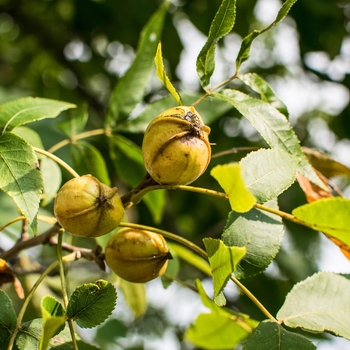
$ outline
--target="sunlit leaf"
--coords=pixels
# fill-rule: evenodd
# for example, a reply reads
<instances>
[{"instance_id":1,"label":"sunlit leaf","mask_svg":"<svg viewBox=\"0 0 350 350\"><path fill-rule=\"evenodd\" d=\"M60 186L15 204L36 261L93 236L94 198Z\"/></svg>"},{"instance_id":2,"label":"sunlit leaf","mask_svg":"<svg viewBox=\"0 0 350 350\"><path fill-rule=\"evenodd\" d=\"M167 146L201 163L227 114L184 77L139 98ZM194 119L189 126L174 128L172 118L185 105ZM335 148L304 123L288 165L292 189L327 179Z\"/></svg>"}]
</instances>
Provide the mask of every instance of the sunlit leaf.
<instances>
[{"instance_id":1,"label":"sunlit leaf","mask_svg":"<svg viewBox=\"0 0 350 350\"><path fill-rule=\"evenodd\" d=\"M210 79L214 71L215 67L215 48L218 41L220 39L231 31L233 27L235 22L236 8L236 0L223 0L211 24L207 41L201 50L197 58L196 64L197 72L202 86L206 91L208 88L210 83Z\"/></svg>"},{"instance_id":2,"label":"sunlit leaf","mask_svg":"<svg viewBox=\"0 0 350 350\"><path fill-rule=\"evenodd\" d=\"M81 328L91 328L100 324L110 316L116 304L117 294L113 284L103 280L99 280L94 283L85 284L75 289L70 298L67 309L67 317L75 321Z\"/></svg>"},{"instance_id":3,"label":"sunlit leaf","mask_svg":"<svg viewBox=\"0 0 350 350\"><path fill-rule=\"evenodd\" d=\"M54 118L64 110L75 107L75 105L71 103L36 97L26 97L4 103L0 107L0 133L3 134L7 131L10 131L16 127L38 120L46 118Z\"/></svg>"},{"instance_id":4,"label":"sunlit leaf","mask_svg":"<svg viewBox=\"0 0 350 350\"><path fill-rule=\"evenodd\" d=\"M295 285L291 291L287 296L285 302L277 315L277 319L289 327L294 328L302 328L311 332L329 332L345 338L350 339L350 329L348 325L350 324L350 280L345 277L329 272L320 272Z\"/></svg>"},{"instance_id":5,"label":"sunlit leaf","mask_svg":"<svg viewBox=\"0 0 350 350\"><path fill-rule=\"evenodd\" d=\"M64 315L64 311L62 306L56 299L51 296L45 296L42 300L41 305L41 309L43 321L43 325L42 334L40 341L40 350L45 350L48 348L50 340L54 335L56 335L62 331L64 327L66 319Z\"/></svg>"},{"instance_id":6,"label":"sunlit leaf","mask_svg":"<svg viewBox=\"0 0 350 350\"><path fill-rule=\"evenodd\" d=\"M278 13L275 20L267 27L261 30L255 30L246 36L243 40L238 54L236 60L236 71L238 72L243 62L249 59L250 55L250 51L251 45L255 38L261 34L271 29L286 17L290 9L297 0L286 0L283 4Z\"/></svg>"},{"instance_id":7,"label":"sunlit leaf","mask_svg":"<svg viewBox=\"0 0 350 350\"><path fill-rule=\"evenodd\" d=\"M255 197L259 203L263 203L276 197L279 195L291 186L295 180L297 167L300 161L300 159L284 151L268 149L262 149L250 153L239 162L242 170L242 174L245 184L249 190Z\"/></svg>"},{"instance_id":8,"label":"sunlit leaf","mask_svg":"<svg viewBox=\"0 0 350 350\"><path fill-rule=\"evenodd\" d=\"M157 47L162 31L164 19L170 2L165 2L155 13L144 27L141 32L135 59L125 74L118 82L113 91L109 104L109 108L105 122L105 126L113 127L121 121L127 118L130 113L142 99L150 76L153 68L153 62Z\"/></svg>"},{"instance_id":9,"label":"sunlit leaf","mask_svg":"<svg viewBox=\"0 0 350 350\"><path fill-rule=\"evenodd\" d=\"M286 116L288 116L288 112L287 108L283 102L278 98L273 90L267 82L261 77L256 73L248 73L246 74L241 74L237 77L251 88L251 89L260 94L260 98L264 101L270 104Z\"/></svg>"},{"instance_id":10,"label":"sunlit leaf","mask_svg":"<svg viewBox=\"0 0 350 350\"><path fill-rule=\"evenodd\" d=\"M310 227L316 230L323 232L332 237L333 237L350 246L350 199L335 197L322 199L299 207L293 210L292 214L296 217L304 222Z\"/></svg>"},{"instance_id":11,"label":"sunlit leaf","mask_svg":"<svg viewBox=\"0 0 350 350\"><path fill-rule=\"evenodd\" d=\"M18 136L12 133L6 133L0 136L0 171L1 169L0 186L1 190L8 194L15 202L22 214L28 219L29 223L33 222L38 210L39 203L43 185L41 174L37 167L37 158L31 146L24 140Z\"/></svg>"},{"instance_id":12,"label":"sunlit leaf","mask_svg":"<svg viewBox=\"0 0 350 350\"><path fill-rule=\"evenodd\" d=\"M229 199L232 210L239 212L247 212L253 207L256 202L256 200L252 193L249 190L244 182L242 175L241 168L238 163L229 163L231 164L218 165L213 168L210 173L219 183L222 188L223 188Z\"/></svg>"},{"instance_id":13,"label":"sunlit leaf","mask_svg":"<svg viewBox=\"0 0 350 350\"><path fill-rule=\"evenodd\" d=\"M175 88L166 74L166 73L163 61L161 45L161 42L159 42L156 53L155 60L156 69L156 73L159 79L167 89L173 97L178 105L182 105L181 97Z\"/></svg>"},{"instance_id":14,"label":"sunlit leaf","mask_svg":"<svg viewBox=\"0 0 350 350\"><path fill-rule=\"evenodd\" d=\"M247 249L243 247L226 246L220 239L204 238L203 241L207 251L210 264L213 276L214 292L214 297L217 297L221 291L222 291L234 270L236 269L237 265L245 255Z\"/></svg>"},{"instance_id":15,"label":"sunlit leaf","mask_svg":"<svg viewBox=\"0 0 350 350\"><path fill-rule=\"evenodd\" d=\"M109 186L111 182L109 177L107 168L106 163L101 153L96 147L89 143L83 140L80 140L70 145L70 149L75 170L80 174L90 174L96 177L103 183Z\"/></svg>"},{"instance_id":16,"label":"sunlit leaf","mask_svg":"<svg viewBox=\"0 0 350 350\"><path fill-rule=\"evenodd\" d=\"M212 313L213 314L199 314L195 321L187 330L185 334L185 339L189 341L201 349L216 350L230 350L232 349L249 335L249 333L228 317L225 317L221 315Z\"/></svg>"},{"instance_id":17,"label":"sunlit leaf","mask_svg":"<svg viewBox=\"0 0 350 350\"><path fill-rule=\"evenodd\" d=\"M286 117L267 102L251 97L237 90L226 89L221 92L212 95L217 99L228 102L238 110L252 125L261 135L271 148L285 151L298 158L300 158L300 162L297 168L298 172L323 189L328 190L315 172L306 158L300 146L299 141Z\"/></svg>"},{"instance_id":18,"label":"sunlit leaf","mask_svg":"<svg viewBox=\"0 0 350 350\"><path fill-rule=\"evenodd\" d=\"M259 325L248 338L244 345L243 350L270 350L274 349L283 350L312 350L316 348L309 340L301 335L288 331L276 322L268 320L260 323Z\"/></svg>"},{"instance_id":19,"label":"sunlit leaf","mask_svg":"<svg viewBox=\"0 0 350 350\"><path fill-rule=\"evenodd\" d=\"M228 246L246 247L247 251L245 255L234 272L235 277L239 278L246 278L255 275L264 271L276 256L280 248L281 243L284 230L284 226L280 217L276 215L256 209L253 209L246 213L240 214L233 212L230 213L222 235L223 242ZM272 200L264 205L277 208L277 200Z\"/></svg>"},{"instance_id":20,"label":"sunlit leaf","mask_svg":"<svg viewBox=\"0 0 350 350\"><path fill-rule=\"evenodd\" d=\"M185 338L202 349L222 350L231 349L249 335L258 324L258 322L250 318L246 315L234 312L230 309L218 306L214 301L209 298L205 292L201 282L197 279L196 285L203 304L211 310L211 314L200 314L192 325L190 326L185 334Z\"/></svg>"}]
</instances>

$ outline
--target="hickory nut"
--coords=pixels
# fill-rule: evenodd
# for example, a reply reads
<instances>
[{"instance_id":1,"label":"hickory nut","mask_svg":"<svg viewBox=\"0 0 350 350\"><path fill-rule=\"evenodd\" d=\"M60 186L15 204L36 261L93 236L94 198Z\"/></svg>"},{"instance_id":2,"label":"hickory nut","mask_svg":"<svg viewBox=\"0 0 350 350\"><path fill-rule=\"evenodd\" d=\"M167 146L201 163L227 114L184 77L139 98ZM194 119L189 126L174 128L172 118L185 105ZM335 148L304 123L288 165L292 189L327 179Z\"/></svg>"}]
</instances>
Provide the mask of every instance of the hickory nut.
<instances>
[{"instance_id":1,"label":"hickory nut","mask_svg":"<svg viewBox=\"0 0 350 350\"><path fill-rule=\"evenodd\" d=\"M168 264L168 259L172 258L163 236L149 231L129 228L124 228L113 234L106 247L105 254L105 258L108 265L118 276L128 281L136 283L145 283L164 274Z\"/></svg>"},{"instance_id":2,"label":"hickory nut","mask_svg":"<svg viewBox=\"0 0 350 350\"><path fill-rule=\"evenodd\" d=\"M211 149L208 138L210 132L210 128L204 124L200 116L194 107L179 106L167 110L156 117L148 126L145 133L142 146L142 153L145 166L147 171L154 180L160 184L173 185L186 185L196 180L206 169L209 163L211 155Z\"/></svg>"},{"instance_id":3,"label":"hickory nut","mask_svg":"<svg viewBox=\"0 0 350 350\"><path fill-rule=\"evenodd\" d=\"M85 175L80 177L71 179L63 185L57 194L54 204L54 214L59 224L67 231L76 236L93 237L101 236L114 230L120 223L124 215L124 209L116 187L112 188L102 183L96 178L91 175Z\"/></svg>"}]
</instances>

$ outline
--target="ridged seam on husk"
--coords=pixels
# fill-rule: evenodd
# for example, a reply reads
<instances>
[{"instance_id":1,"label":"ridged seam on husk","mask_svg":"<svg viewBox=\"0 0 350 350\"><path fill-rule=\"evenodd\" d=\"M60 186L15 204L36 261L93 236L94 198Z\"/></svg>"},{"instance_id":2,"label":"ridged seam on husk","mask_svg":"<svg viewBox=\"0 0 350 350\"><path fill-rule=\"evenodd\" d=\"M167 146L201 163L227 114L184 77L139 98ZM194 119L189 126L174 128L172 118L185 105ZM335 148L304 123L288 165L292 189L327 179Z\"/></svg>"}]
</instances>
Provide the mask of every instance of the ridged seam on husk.
<instances>
[{"instance_id":1,"label":"ridged seam on husk","mask_svg":"<svg viewBox=\"0 0 350 350\"><path fill-rule=\"evenodd\" d=\"M95 203L91 205L91 206L76 213L66 214L68 215L62 215L55 213L58 218L60 217L65 218L72 218L80 216L89 213L94 210L101 206L106 205L112 206L113 208L113 205L111 205L110 200L117 194L117 190L118 190L115 186L113 189L112 187L109 195L106 195L105 186L98 181L94 178L92 178L98 185L100 194L96 199Z\"/></svg>"},{"instance_id":2,"label":"ridged seam on husk","mask_svg":"<svg viewBox=\"0 0 350 350\"><path fill-rule=\"evenodd\" d=\"M159 261L168 260L173 258L172 254L168 251L160 254L159 254L146 257L137 257L133 258L129 257L119 257L118 259L125 261L135 262L148 261L155 261L153 262Z\"/></svg>"},{"instance_id":3,"label":"ridged seam on husk","mask_svg":"<svg viewBox=\"0 0 350 350\"><path fill-rule=\"evenodd\" d=\"M183 119L180 117L166 116L166 118L170 118L177 123L181 124L186 127L185 131L174 135L167 140L163 144L157 151L156 156L152 159L152 163L154 163L158 155L162 153L162 152L171 142L182 138L187 136L189 137L193 137L197 138L206 144L208 150L209 156L211 153L211 148L207 138L210 131L210 129L208 126L201 124L198 129L194 129L192 124L188 121ZM163 116L158 116L152 121L151 128L157 123L164 122ZM209 158L206 165L207 167L210 161L210 156ZM209 130L209 132L203 130L204 128ZM207 134L205 138L204 132ZM149 133L151 130L149 128Z\"/></svg>"}]
</instances>

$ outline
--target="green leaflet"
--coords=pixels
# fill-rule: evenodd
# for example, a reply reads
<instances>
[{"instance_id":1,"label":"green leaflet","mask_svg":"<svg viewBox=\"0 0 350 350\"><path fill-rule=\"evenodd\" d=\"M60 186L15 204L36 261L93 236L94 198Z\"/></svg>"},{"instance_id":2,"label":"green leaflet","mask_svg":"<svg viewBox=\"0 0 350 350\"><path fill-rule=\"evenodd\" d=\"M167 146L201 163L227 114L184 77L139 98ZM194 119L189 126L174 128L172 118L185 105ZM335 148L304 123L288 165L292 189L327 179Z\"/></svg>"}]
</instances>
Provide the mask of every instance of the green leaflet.
<instances>
[{"instance_id":1,"label":"green leaflet","mask_svg":"<svg viewBox=\"0 0 350 350\"><path fill-rule=\"evenodd\" d=\"M178 105L182 105L181 97L175 88L166 74L163 61L161 46L161 42L159 42L156 53L155 60L154 58L156 69L156 73L159 79L167 89L174 98Z\"/></svg>"},{"instance_id":2,"label":"green leaflet","mask_svg":"<svg viewBox=\"0 0 350 350\"><path fill-rule=\"evenodd\" d=\"M287 108L283 102L277 97L272 89L268 83L261 77L256 73L249 73L245 74L238 74L238 78L253 90L260 94L260 98L264 101L269 103L287 117L288 117L288 112Z\"/></svg>"},{"instance_id":3,"label":"green leaflet","mask_svg":"<svg viewBox=\"0 0 350 350\"><path fill-rule=\"evenodd\" d=\"M40 350L45 350L48 348L50 340L54 335L56 335L62 331L64 327L66 319L62 305L54 298L48 295L43 298L41 304L41 309L43 320L42 331L42 335L40 339Z\"/></svg>"},{"instance_id":4,"label":"green leaflet","mask_svg":"<svg viewBox=\"0 0 350 350\"><path fill-rule=\"evenodd\" d=\"M116 290L112 284L103 280L99 280L94 283L85 284L76 288L70 297L67 309L67 317L75 321L81 328L91 328L100 324L110 316L116 304L117 296Z\"/></svg>"},{"instance_id":5,"label":"green leaflet","mask_svg":"<svg viewBox=\"0 0 350 350\"><path fill-rule=\"evenodd\" d=\"M59 101L42 98L25 97L5 103L0 106L0 130L1 134L10 131L19 126L38 120L46 118L54 118L61 112L67 109L76 107L75 105L70 103Z\"/></svg>"},{"instance_id":6,"label":"green leaflet","mask_svg":"<svg viewBox=\"0 0 350 350\"><path fill-rule=\"evenodd\" d=\"M76 135L82 132L84 129L87 123L88 119L88 106L87 104L83 104L74 110L70 111L64 115L64 121L57 124L57 127L61 130L69 137Z\"/></svg>"},{"instance_id":7,"label":"green leaflet","mask_svg":"<svg viewBox=\"0 0 350 350\"><path fill-rule=\"evenodd\" d=\"M231 275L234 271L241 260L244 256L246 252L246 248L244 247L226 246L220 239L206 238L203 241L207 251L210 264L213 276L214 292L214 298L216 298L222 291L226 285Z\"/></svg>"},{"instance_id":8,"label":"green leaflet","mask_svg":"<svg viewBox=\"0 0 350 350\"><path fill-rule=\"evenodd\" d=\"M285 151L300 159L297 171L314 183L323 189L327 190L324 184L319 178L309 163L301 148L299 141L286 117L271 105L264 101L252 97L237 90L230 89L226 89L218 93L213 94L213 97L229 103L237 109L252 125L261 135L271 148Z\"/></svg>"},{"instance_id":9,"label":"green leaflet","mask_svg":"<svg viewBox=\"0 0 350 350\"><path fill-rule=\"evenodd\" d=\"M271 149L262 149L250 153L239 162L242 169L242 175L245 183L250 192L254 195L259 203L264 203L274 198L275 198L291 186L295 180L297 167L300 161L300 159L284 151Z\"/></svg>"},{"instance_id":10,"label":"green leaflet","mask_svg":"<svg viewBox=\"0 0 350 350\"><path fill-rule=\"evenodd\" d=\"M220 39L231 31L233 27L235 22L236 8L236 0L223 0L212 22L209 32L208 38L205 44L201 50L197 58L196 65L197 73L200 79L200 83L205 90L209 90L210 79L214 71L215 67L215 47L219 39Z\"/></svg>"},{"instance_id":11,"label":"green leaflet","mask_svg":"<svg viewBox=\"0 0 350 350\"><path fill-rule=\"evenodd\" d=\"M198 279L196 285L202 301L204 305L210 309L211 313L209 314L200 314L192 325L187 330L185 334L185 339L186 339L202 349L220 350L233 349L236 345L249 336L253 329L257 326L258 322L248 317L247 315L234 312L231 310L219 306L207 296L201 283Z\"/></svg>"},{"instance_id":12,"label":"green leaflet","mask_svg":"<svg viewBox=\"0 0 350 350\"><path fill-rule=\"evenodd\" d=\"M311 332L330 332L334 334L350 340L350 330L348 325L350 324L350 296L349 292L350 286L350 281L345 277L329 272L320 272L295 285L286 298L285 302L277 315L277 319L289 327L295 328L299 327Z\"/></svg>"},{"instance_id":13,"label":"green leaflet","mask_svg":"<svg viewBox=\"0 0 350 350\"><path fill-rule=\"evenodd\" d=\"M105 122L105 127L113 127L121 121L125 120L138 103L142 100L145 89L153 68L153 61L157 46L160 38L167 9L171 2L165 2L156 12L151 18L142 30L135 59L128 70L123 77L119 80L112 93Z\"/></svg>"},{"instance_id":14,"label":"green leaflet","mask_svg":"<svg viewBox=\"0 0 350 350\"><path fill-rule=\"evenodd\" d=\"M223 241L227 246L244 247L248 250L245 255L238 265L234 273L235 277L239 279L253 276L262 272L266 269L276 256L279 251L284 231L284 227L281 219L279 216L253 208L249 212L240 214L235 212L230 212L222 236ZM265 205L278 209L276 198Z\"/></svg>"},{"instance_id":15,"label":"green leaflet","mask_svg":"<svg viewBox=\"0 0 350 350\"><path fill-rule=\"evenodd\" d=\"M248 338L244 345L243 350L265 350L269 349L290 350L312 350L316 348L309 340L301 335L288 331L276 322L269 320L261 322L258 326Z\"/></svg>"},{"instance_id":16,"label":"green leaflet","mask_svg":"<svg viewBox=\"0 0 350 350\"><path fill-rule=\"evenodd\" d=\"M250 55L250 51L251 45L255 38L261 34L271 29L286 17L290 9L297 0L286 0L283 4L279 11L275 20L267 27L261 30L255 30L247 35L243 40L238 54L236 60L236 72L238 72L243 62L249 59Z\"/></svg>"},{"instance_id":17,"label":"green leaflet","mask_svg":"<svg viewBox=\"0 0 350 350\"><path fill-rule=\"evenodd\" d=\"M83 140L78 140L77 142L70 144L70 150L75 170L80 174L90 174L96 177L103 183L109 186L111 182L109 177L107 168L106 163L103 157L98 149L91 144Z\"/></svg>"},{"instance_id":18,"label":"green leaflet","mask_svg":"<svg viewBox=\"0 0 350 350\"><path fill-rule=\"evenodd\" d=\"M31 146L22 138L12 133L6 133L0 136L0 171L1 169L0 186L1 190L8 194L14 201L23 215L28 219L29 223L34 222L39 206L40 196L43 186L43 182L40 171L36 167L37 158Z\"/></svg>"},{"instance_id":19,"label":"green leaflet","mask_svg":"<svg viewBox=\"0 0 350 350\"><path fill-rule=\"evenodd\" d=\"M0 289L0 344L6 349L10 338L12 333L16 329L17 316L12 302L8 295L4 291Z\"/></svg>"}]
</instances>

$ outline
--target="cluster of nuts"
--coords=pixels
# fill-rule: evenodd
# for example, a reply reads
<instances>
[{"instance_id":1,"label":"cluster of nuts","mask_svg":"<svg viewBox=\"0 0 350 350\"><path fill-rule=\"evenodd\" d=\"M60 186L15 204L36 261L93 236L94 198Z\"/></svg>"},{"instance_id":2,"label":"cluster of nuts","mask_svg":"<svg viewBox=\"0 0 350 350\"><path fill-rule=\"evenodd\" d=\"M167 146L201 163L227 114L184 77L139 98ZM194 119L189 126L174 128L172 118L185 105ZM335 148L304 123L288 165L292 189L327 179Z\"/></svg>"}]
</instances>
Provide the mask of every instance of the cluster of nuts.
<instances>
[{"instance_id":1,"label":"cluster of nuts","mask_svg":"<svg viewBox=\"0 0 350 350\"><path fill-rule=\"evenodd\" d=\"M149 174L157 183L167 185L186 185L196 180L206 169L209 163L211 155L211 149L208 138L211 129L204 124L200 116L193 107L178 106L170 109L157 116L150 124L145 133L142 148L142 153L146 169ZM74 235L84 237L96 237L107 234L117 228L124 216L124 208L116 187L112 188L102 183L96 178L91 175L86 175L74 178L63 185L56 196L54 204L54 214L59 224L66 230ZM106 262L113 271L122 278L132 282L144 283L164 274L168 263L168 259L172 258L163 236L149 231L128 228L124 228L113 234L106 247L105 254Z\"/></svg>"}]
</instances>

